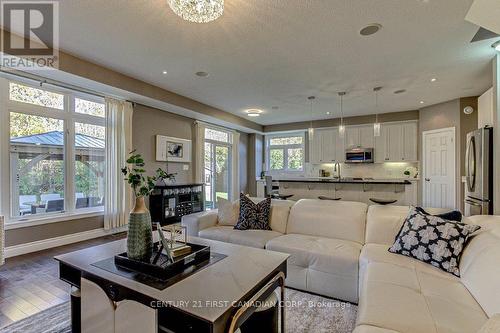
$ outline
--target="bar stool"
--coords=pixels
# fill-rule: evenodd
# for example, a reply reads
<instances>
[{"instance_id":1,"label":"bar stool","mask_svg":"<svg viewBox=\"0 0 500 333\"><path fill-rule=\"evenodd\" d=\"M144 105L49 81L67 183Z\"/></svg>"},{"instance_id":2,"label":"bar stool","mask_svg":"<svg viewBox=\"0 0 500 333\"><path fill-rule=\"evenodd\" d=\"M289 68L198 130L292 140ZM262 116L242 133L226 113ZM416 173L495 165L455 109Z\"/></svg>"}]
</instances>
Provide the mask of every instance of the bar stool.
<instances>
[{"instance_id":1,"label":"bar stool","mask_svg":"<svg viewBox=\"0 0 500 333\"><path fill-rule=\"evenodd\" d=\"M338 201L342 199L340 198L333 198L325 196L318 196L318 199L323 200Z\"/></svg>"},{"instance_id":2,"label":"bar stool","mask_svg":"<svg viewBox=\"0 0 500 333\"><path fill-rule=\"evenodd\" d=\"M374 198L370 198L368 199L374 203L381 205L387 205L392 204L397 202L397 199L390 199Z\"/></svg>"},{"instance_id":3,"label":"bar stool","mask_svg":"<svg viewBox=\"0 0 500 333\"><path fill-rule=\"evenodd\" d=\"M274 333L278 333L279 329L278 327L279 317L279 305L278 307L279 300L276 292L273 292L255 311L241 326L235 333L252 333L259 332Z\"/></svg>"},{"instance_id":4,"label":"bar stool","mask_svg":"<svg viewBox=\"0 0 500 333\"><path fill-rule=\"evenodd\" d=\"M289 199L289 198L293 197L293 194L288 195L284 195L279 193L279 187L278 189L274 189L272 183L272 176L266 176L265 179L265 193L266 197L271 197L272 199L285 200Z\"/></svg>"}]
</instances>

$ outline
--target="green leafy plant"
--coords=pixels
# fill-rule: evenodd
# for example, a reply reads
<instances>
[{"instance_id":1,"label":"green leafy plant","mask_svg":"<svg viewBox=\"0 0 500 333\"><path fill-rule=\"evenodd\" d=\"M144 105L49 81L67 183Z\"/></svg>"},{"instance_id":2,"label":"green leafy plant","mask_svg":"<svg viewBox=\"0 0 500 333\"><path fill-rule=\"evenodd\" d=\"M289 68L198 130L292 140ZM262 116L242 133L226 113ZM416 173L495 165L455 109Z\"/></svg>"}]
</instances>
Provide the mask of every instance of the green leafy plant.
<instances>
[{"instance_id":1,"label":"green leafy plant","mask_svg":"<svg viewBox=\"0 0 500 333\"><path fill-rule=\"evenodd\" d=\"M175 180L175 175L176 177L177 173L169 173L160 168L159 167L156 171L156 176L157 180L163 180L161 181L170 180Z\"/></svg>"},{"instance_id":2,"label":"green leafy plant","mask_svg":"<svg viewBox=\"0 0 500 333\"><path fill-rule=\"evenodd\" d=\"M136 149L129 153L130 155L126 162L129 164L120 170L125 177L125 179L132 188L135 196L140 197L148 196L154 189L157 178L156 176L145 176L146 170L144 169L145 165L144 159L141 154L136 154Z\"/></svg>"}]
</instances>

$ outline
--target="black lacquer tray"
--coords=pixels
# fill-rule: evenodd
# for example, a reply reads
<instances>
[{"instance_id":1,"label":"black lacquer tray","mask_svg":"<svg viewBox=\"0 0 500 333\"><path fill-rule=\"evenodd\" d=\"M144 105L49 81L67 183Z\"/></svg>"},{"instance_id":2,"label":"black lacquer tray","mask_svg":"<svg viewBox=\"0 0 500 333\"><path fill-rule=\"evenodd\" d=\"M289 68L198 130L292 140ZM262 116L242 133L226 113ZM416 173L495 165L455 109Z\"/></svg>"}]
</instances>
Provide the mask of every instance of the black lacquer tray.
<instances>
[{"instance_id":1,"label":"black lacquer tray","mask_svg":"<svg viewBox=\"0 0 500 333\"><path fill-rule=\"evenodd\" d=\"M154 277L163 280L169 279L185 271L188 267L195 266L203 262L210 260L210 247L201 245L188 243L191 248L191 252L174 258L174 262L170 262L167 255L158 252L162 249L157 243L154 247L153 254L149 261L141 261L128 258L126 252L119 254L114 257L114 261L116 266L124 268Z\"/></svg>"}]
</instances>

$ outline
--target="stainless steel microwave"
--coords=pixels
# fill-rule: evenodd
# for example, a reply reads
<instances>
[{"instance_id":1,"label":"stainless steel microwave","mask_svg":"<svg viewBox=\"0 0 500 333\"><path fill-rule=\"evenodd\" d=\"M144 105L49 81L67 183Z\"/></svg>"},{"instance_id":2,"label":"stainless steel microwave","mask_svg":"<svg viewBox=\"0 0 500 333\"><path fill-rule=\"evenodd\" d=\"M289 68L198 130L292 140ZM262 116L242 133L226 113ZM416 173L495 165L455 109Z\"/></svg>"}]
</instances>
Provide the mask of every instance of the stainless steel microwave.
<instances>
[{"instance_id":1,"label":"stainless steel microwave","mask_svg":"<svg viewBox=\"0 0 500 333\"><path fill-rule=\"evenodd\" d=\"M355 148L346 150L345 163L374 163L374 155L373 148Z\"/></svg>"}]
</instances>

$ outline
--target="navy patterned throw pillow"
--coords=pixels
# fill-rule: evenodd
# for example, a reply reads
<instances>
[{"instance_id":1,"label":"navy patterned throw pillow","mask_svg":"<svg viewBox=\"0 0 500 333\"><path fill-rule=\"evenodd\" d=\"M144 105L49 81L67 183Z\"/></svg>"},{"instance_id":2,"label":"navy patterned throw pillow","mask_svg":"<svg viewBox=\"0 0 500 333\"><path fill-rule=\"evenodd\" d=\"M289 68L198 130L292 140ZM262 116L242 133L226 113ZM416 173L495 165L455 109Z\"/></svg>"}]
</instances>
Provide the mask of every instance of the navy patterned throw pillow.
<instances>
[{"instance_id":1,"label":"navy patterned throw pillow","mask_svg":"<svg viewBox=\"0 0 500 333\"><path fill-rule=\"evenodd\" d=\"M443 219L452 221L461 222L462 220L462 215L460 211L450 211L450 212L434 215ZM422 208L422 207L416 207L416 210L426 215L433 215L428 213Z\"/></svg>"},{"instance_id":2,"label":"navy patterned throw pillow","mask_svg":"<svg viewBox=\"0 0 500 333\"><path fill-rule=\"evenodd\" d=\"M271 199L267 198L259 203L254 203L252 200L242 193L240 195L240 209L239 218L237 223L233 229L242 230L254 229L261 230L271 230L269 222L270 213L271 209Z\"/></svg>"},{"instance_id":3,"label":"navy patterned throw pillow","mask_svg":"<svg viewBox=\"0 0 500 333\"><path fill-rule=\"evenodd\" d=\"M389 248L389 252L400 254L411 257L432 265L456 276L460 277L459 266L460 258L463 250L468 240L474 232L480 229L480 226L466 224L459 222L446 220L437 216L427 215L412 207L398 235L394 244Z\"/></svg>"}]
</instances>

